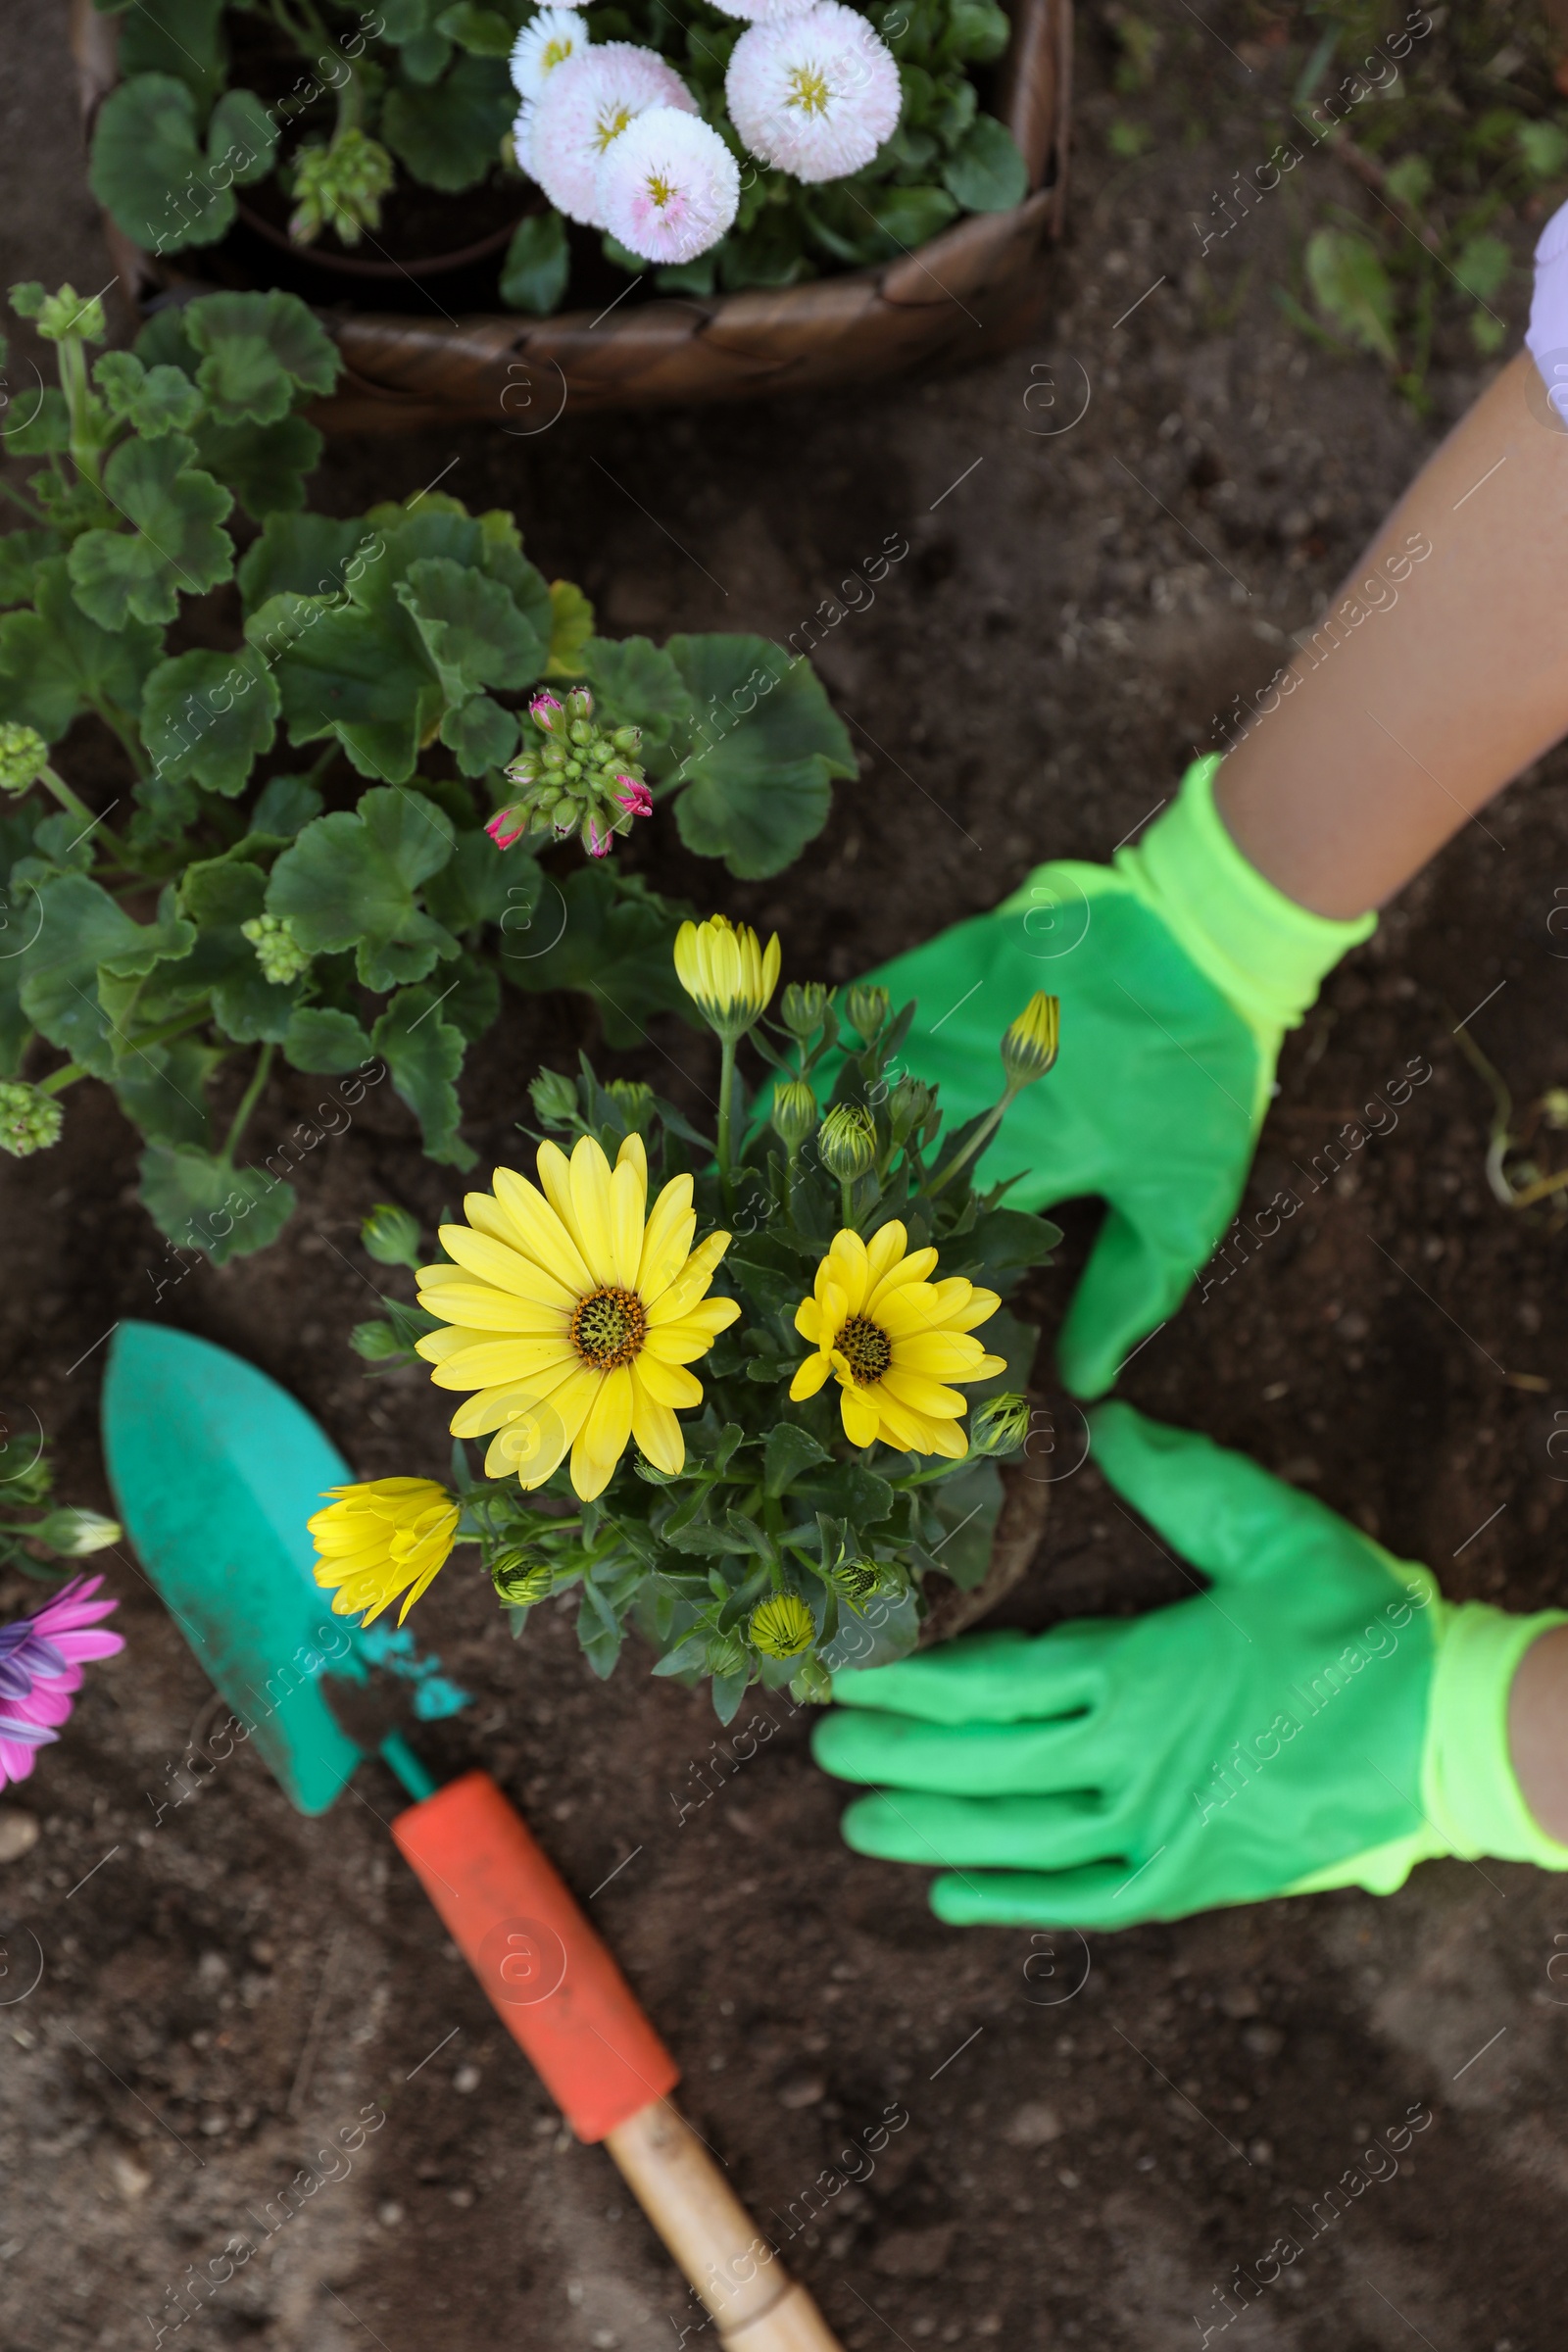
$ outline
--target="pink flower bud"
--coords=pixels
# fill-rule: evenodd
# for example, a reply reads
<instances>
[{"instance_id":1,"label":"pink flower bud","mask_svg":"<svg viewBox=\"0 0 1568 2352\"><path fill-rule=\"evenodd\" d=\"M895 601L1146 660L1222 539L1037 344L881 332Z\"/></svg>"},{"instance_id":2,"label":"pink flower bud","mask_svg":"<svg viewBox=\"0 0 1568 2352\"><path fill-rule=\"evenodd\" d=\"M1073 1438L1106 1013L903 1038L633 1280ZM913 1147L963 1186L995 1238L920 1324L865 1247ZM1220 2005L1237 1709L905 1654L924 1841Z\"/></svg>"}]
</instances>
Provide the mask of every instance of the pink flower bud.
<instances>
[{"instance_id":1,"label":"pink flower bud","mask_svg":"<svg viewBox=\"0 0 1568 2352\"><path fill-rule=\"evenodd\" d=\"M602 858L609 854L613 838L608 831L602 831L596 819L590 816L585 822L583 830L584 846L591 857Z\"/></svg>"},{"instance_id":2,"label":"pink flower bud","mask_svg":"<svg viewBox=\"0 0 1568 2352\"><path fill-rule=\"evenodd\" d=\"M501 850L510 849L526 831L526 817L517 809L506 808L497 812L485 827L485 831Z\"/></svg>"},{"instance_id":3,"label":"pink flower bud","mask_svg":"<svg viewBox=\"0 0 1568 2352\"><path fill-rule=\"evenodd\" d=\"M566 709L571 720L591 720L595 705L591 691L585 685L572 688L567 696Z\"/></svg>"},{"instance_id":4,"label":"pink flower bud","mask_svg":"<svg viewBox=\"0 0 1568 2352\"><path fill-rule=\"evenodd\" d=\"M654 804L651 792L644 782L624 774L616 776L616 783L620 788L614 796L618 804L633 817L646 817L653 813Z\"/></svg>"},{"instance_id":5,"label":"pink flower bud","mask_svg":"<svg viewBox=\"0 0 1568 2352\"><path fill-rule=\"evenodd\" d=\"M548 734L553 732L563 706L557 698L546 690L535 696L529 707L529 715L540 730Z\"/></svg>"}]
</instances>

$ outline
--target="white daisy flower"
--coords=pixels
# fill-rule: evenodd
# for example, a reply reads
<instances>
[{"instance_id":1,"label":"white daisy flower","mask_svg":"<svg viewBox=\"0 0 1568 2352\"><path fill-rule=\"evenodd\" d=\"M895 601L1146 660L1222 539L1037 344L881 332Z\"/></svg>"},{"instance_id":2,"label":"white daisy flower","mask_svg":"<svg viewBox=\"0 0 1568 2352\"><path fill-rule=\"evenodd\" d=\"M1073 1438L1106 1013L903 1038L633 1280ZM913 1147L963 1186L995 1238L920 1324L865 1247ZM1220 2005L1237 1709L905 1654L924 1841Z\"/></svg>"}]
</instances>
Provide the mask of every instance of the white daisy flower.
<instances>
[{"instance_id":1,"label":"white daisy flower","mask_svg":"<svg viewBox=\"0 0 1568 2352\"><path fill-rule=\"evenodd\" d=\"M611 42L585 48L550 73L534 109L526 167L559 211L586 225L605 228L597 194L597 171L608 149L645 109L662 106L695 116L697 104L678 75L656 52L630 43Z\"/></svg>"},{"instance_id":2,"label":"white daisy flower","mask_svg":"<svg viewBox=\"0 0 1568 2352\"><path fill-rule=\"evenodd\" d=\"M550 73L572 56L589 47L590 36L585 22L577 12L578 0L568 0L566 5L542 6L518 33L511 58L511 74L516 89L525 102L536 101Z\"/></svg>"},{"instance_id":3,"label":"white daisy flower","mask_svg":"<svg viewBox=\"0 0 1568 2352\"><path fill-rule=\"evenodd\" d=\"M726 77L726 95L731 122L755 155L808 183L837 179L867 165L898 123L903 99L899 72L891 51L861 15L837 0L815 0L808 8L754 24L734 47Z\"/></svg>"},{"instance_id":4,"label":"white daisy flower","mask_svg":"<svg viewBox=\"0 0 1568 2352\"><path fill-rule=\"evenodd\" d=\"M813 4L813 0L713 0L713 4L726 14L736 18L752 22L772 22L801 12Z\"/></svg>"},{"instance_id":5,"label":"white daisy flower","mask_svg":"<svg viewBox=\"0 0 1568 2352\"><path fill-rule=\"evenodd\" d=\"M607 229L626 248L652 263L676 264L693 260L716 243L733 223L739 206L740 180L735 159L719 134L695 116L665 105L646 109L610 144L598 171L597 202Z\"/></svg>"}]
</instances>

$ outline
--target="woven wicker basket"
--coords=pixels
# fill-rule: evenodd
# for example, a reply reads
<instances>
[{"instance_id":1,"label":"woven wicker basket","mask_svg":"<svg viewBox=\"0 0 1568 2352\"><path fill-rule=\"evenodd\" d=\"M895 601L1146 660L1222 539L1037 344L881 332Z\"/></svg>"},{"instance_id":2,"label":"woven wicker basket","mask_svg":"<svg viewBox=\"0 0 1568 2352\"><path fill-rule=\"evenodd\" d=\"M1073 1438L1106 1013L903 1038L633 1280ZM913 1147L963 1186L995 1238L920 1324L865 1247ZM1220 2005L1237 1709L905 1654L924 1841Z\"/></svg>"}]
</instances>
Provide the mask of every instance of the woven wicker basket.
<instances>
[{"instance_id":1,"label":"woven wicker basket","mask_svg":"<svg viewBox=\"0 0 1568 2352\"><path fill-rule=\"evenodd\" d=\"M338 307L318 312L347 363L338 391L310 414L329 430L401 430L462 418L489 417L516 432L540 429L562 413L694 405L766 397L868 381L935 364L956 366L1018 342L1034 330L1050 297L1050 272L1038 266L1042 245L1062 232L1066 198L1072 23L1071 0L1010 0L1016 30L1003 69L997 110L1011 129L1028 166L1030 194L1014 211L967 217L918 250L889 264L778 290L640 302L596 318L583 310L537 320L509 314L427 319ZM72 0L72 30L86 132L117 77L117 19L99 14L90 0ZM105 229L121 281L140 301L169 290L199 290L199 276L136 249L106 217Z\"/></svg>"}]
</instances>

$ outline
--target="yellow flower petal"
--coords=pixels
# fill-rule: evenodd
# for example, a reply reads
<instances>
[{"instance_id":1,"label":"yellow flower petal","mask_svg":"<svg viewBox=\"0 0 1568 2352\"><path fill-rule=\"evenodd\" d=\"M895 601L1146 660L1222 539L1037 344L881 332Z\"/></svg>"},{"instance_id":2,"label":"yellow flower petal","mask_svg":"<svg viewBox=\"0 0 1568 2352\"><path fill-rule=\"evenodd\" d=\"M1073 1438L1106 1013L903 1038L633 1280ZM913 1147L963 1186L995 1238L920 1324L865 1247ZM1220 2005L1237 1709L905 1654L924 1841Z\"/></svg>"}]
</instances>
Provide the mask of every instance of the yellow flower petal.
<instances>
[{"instance_id":1,"label":"yellow flower petal","mask_svg":"<svg viewBox=\"0 0 1568 2352\"><path fill-rule=\"evenodd\" d=\"M557 1366L564 1368L575 1359L568 1341L561 1334L487 1341L463 1350L435 1368L431 1376L434 1384L448 1389L474 1390L537 1380Z\"/></svg>"},{"instance_id":2,"label":"yellow flower petal","mask_svg":"<svg viewBox=\"0 0 1568 2352\"><path fill-rule=\"evenodd\" d=\"M841 1393L841 1417L846 1436L852 1445L865 1448L876 1441L879 1431L879 1418L875 1407L868 1402L863 1393L852 1386L845 1386Z\"/></svg>"},{"instance_id":3,"label":"yellow flower petal","mask_svg":"<svg viewBox=\"0 0 1568 2352\"><path fill-rule=\"evenodd\" d=\"M896 1365L885 1374L877 1387L896 1399L900 1405L933 1419L942 1420L960 1417L966 1408L966 1400L960 1393L921 1374Z\"/></svg>"},{"instance_id":4,"label":"yellow flower petal","mask_svg":"<svg viewBox=\"0 0 1568 2352\"><path fill-rule=\"evenodd\" d=\"M592 1276L571 1232L542 1191L511 1168L497 1167L493 1179L497 1201L519 1246L534 1262L552 1271L563 1285L579 1297L593 1287Z\"/></svg>"},{"instance_id":5,"label":"yellow flower petal","mask_svg":"<svg viewBox=\"0 0 1568 2352\"><path fill-rule=\"evenodd\" d=\"M417 1302L430 1313L460 1317L468 1331L498 1331L532 1334L559 1333L564 1339L569 1329L569 1313L564 1306L541 1303L470 1282L466 1284L447 1284L434 1291L420 1285Z\"/></svg>"},{"instance_id":6,"label":"yellow flower petal","mask_svg":"<svg viewBox=\"0 0 1568 2352\"><path fill-rule=\"evenodd\" d=\"M695 1233L696 1218L692 1209L693 1182L690 1174L675 1177L662 1189L648 1220L635 1286L646 1306L652 1307L684 1266Z\"/></svg>"},{"instance_id":7,"label":"yellow flower petal","mask_svg":"<svg viewBox=\"0 0 1568 2352\"><path fill-rule=\"evenodd\" d=\"M900 1450L925 1452L932 1450L930 1432L934 1424L906 1406L887 1392L885 1384L879 1383L866 1393L874 1405L883 1442Z\"/></svg>"},{"instance_id":8,"label":"yellow flower petal","mask_svg":"<svg viewBox=\"0 0 1568 2352\"><path fill-rule=\"evenodd\" d=\"M862 1310L869 1285L868 1257L865 1245L857 1233L845 1228L836 1235L829 1253L834 1270L833 1279L844 1295L846 1314L855 1315Z\"/></svg>"},{"instance_id":9,"label":"yellow flower petal","mask_svg":"<svg viewBox=\"0 0 1568 2352\"><path fill-rule=\"evenodd\" d=\"M879 1228L867 1246L868 1297L874 1297L876 1288L890 1269L904 1259L907 1241L906 1228L900 1220L892 1220Z\"/></svg>"},{"instance_id":10,"label":"yellow flower petal","mask_svg":"<svg viewBox=\"0 0 1568 2352\"><path fill-rule=\"evenodd\" d=\"M632 1369L632 1435L643 1455L658 1468L669 1475L677 1474L685 1465L685 1447L681 1427L668 1403L651 1392L639 1366Z\"/></svg>"},{"instance_id":11,"label":"yellow flower petal","mask_svg":"<svg viewBox=\"0 0 1568 2352\"><path fill-rule=\"evenodd\" d=\"M644 1239L644 1214L646 1202L646 1182L634 1163L621 1159L612 1174L609 1190L609 1229L613 1281L624 1290L635 1291L638 1282Z\"/></svg>"},{"instance_id":12,"label":"yellow flower petal","mask_svg":"<svg viewBox=\"0 0 1568 2352\"><path fill-rule=\"evenodd\" d=\"M719 1310L730 1309L717 1326L724 1329L741 1311L738 1302L726 1299L706 1301L686 1318L649 1329L642 1357L654 1357L668 1363L690 1362L707 1353L716 1336L715 1315Z\"/></svg>"},{"instance_id":13,"label":"yellow flower petal","mask_svg":"<svg viewBox=\"0 0 1568 2352\"><path fill-rule=\"evenodd\" d=\"M577 1436L601 1385L602 1376L581 1366L546 1397L514 1412L496 1437L486 1456L486 1476L494 1477L516 1476L525 1493L541 1487L554 1473Z\"/></svg>"},{"instance_id":14,"label":"yellow flower petal","mask_svg":"<svg viewBox=\"0 0 1568 2352\"><path fill-rule=\"evenodd\" d=\"M616 1166L628 1164L633 1167L641 1186L641 1209L646 1206L648 1175L646 1148L642 1136L633 1131L624 1138L617 1153Z\"/></svg>"},{"instance_id":15,"label":"yellow flower petal","mask_svg":"<svg viewBox=\"0 0 1568 2352\"><path fill-rule=\"evenodd\" d=\"M979 1368L987 1359L979 1343L967 1334L939 1330L895 1338L893 1348L893 1368L909 1370L936 1379L988 1377Z\"/></svg>"},{"instance_id":16,"label":"yellow flower petal","mask_svg":"<svg viewBox=\"0 0 1568 2352\"><path fill-rule=\"evenodd\" d=\"M591 1500L609 1484L631 1434L632 1385L629 1368L622 1366L601 1376L599 1388L572 1447L570 1481L580 1499Z\"/></svg>"},{"instance_id":17,"label":"yellow flower petal","mask_svg":"<svg viewBox=\"0 0 1568 2352\"><path fill-rule=\"evenodd\" d=\"M309 1522L318 1554L314 1571L318 1586L334 1592L332 1610L339 1615L363 1612L362 1623L368 1625L401 1593L405 1593L399 1624L450 1555L460 1515L459 1505L434 1481L391 1478L329 1490L333 1499Z\"/></svg>"},{"instance_id":18,"label":"yellow flower petal","mask_svg":"<svg viewBox=\"0 0 1568 2352\"><path fill-rule=\"evenodd\" d=\"M452 1435L465 1439L487 1436L543 1400L554 1396L564 1383L542 1378L537 1381L524 1381L508 1386L487 1388L470 1396L455 1413L449 1426Z\"/></svg>"},{"instance_id":19,"label":"yellow flower petal","mask_svg":"<svg viewBox=\"0 0 1568 2352\"><path fill-rule=\"evenodd\" d=\"M559 1307L571 1308L580 1294L570 1290L563 1280L518 1251L459 1224L441 1228L441 1241L451 1256L468 1272L516 1297Z\"/></svg>"},{"instance_id":20,"label":"yellow flower petal","mask_svg":"<svg viewBox=\"0 0 1568 2352\"><path fill-rule=\"evenodd\" d=\"M631 1369L651 1396L668 1407L694 1407L702 1403L703 1392L701 1383L679 1363L667 1361L646 1350Z\"/></svg>"},{"instance_id":21,"label":"yellow flower petal","mask_svg":"<svg viewBox=\"0 0 1568 2352\"><path fill-rule=\"evenodd\" d=\"M791 1401L801 1401L818 1393L828 1378L832 1369L831 1357L825 1352L818 1352L806 1359L797 1369L793 1377L789 1393ZM855 1441L865 1444L870 1441Z\"/></svg>"},{"instance_id":22,"label":"yellow flower petal","mask_svg":"<svg viewBox=\"0 0 1568 2352\"><path fill-rule=\"evenodd\" d=\"M648 1306L650 1328L680 1319L708 1291L713 1272L728 1247L731 1236L726 1232L716 1231L706 1238L691 1254L684 1269L669 1285L658 1300Z\"/></svg>"},{"instance_id":23,"label":"yellow flower petal","mask_svg":"<svg viewBox=\"0 0 1568 2352\"><path fill-rule=\"evenodd\" d=\"M597 1285L609 1285L617 1282L612 1234L611 1209L611 1173L604 1152L592 1137L580 1137L573 1149L569 1165L570 1200L573 1212L573 1229L586 1261Z\"/></svg>"},{"instance_id":24,"label":"yellow flower petal","mask_svg":"<svg viewBox=\"0 0 1568 2352\"><path fill-rule=\"evenodd\" d=\"M867 1312L878 1312L886 1300L907 1286L924 1283L926 1277L938 1262L938 1251L933 1248L927 1247L909 1254L876 1281L867 1300Z\"/></svg>"}]
</instances>

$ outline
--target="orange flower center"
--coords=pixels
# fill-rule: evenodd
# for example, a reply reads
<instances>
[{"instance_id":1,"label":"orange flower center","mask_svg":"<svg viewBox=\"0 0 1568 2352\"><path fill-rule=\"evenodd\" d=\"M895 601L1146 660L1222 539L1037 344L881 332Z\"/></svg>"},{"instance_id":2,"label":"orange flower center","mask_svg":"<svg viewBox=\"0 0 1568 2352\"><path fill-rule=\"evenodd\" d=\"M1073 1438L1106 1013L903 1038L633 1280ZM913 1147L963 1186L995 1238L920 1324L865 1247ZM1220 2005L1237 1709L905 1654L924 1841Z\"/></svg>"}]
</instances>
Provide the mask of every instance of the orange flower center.
<instances>
[{"instance_id":1,"label":"orange flower center","mask_svg":"<svg viewBox=\"0 0 1568 2352\"><path fill-rule=\"evenodd\" d=\"M583 1362L596 1371L608 1372L631 1363L641 1351L647 1333L647 1312L640 1298L632 1292L616 1287L605 1287L581 1298L573 1312L569 1331L570 1341Z\"/></svg>"},{"instance_id":2,"label":"orange flower center","mask_svg":"<svg viewBox=\"0 0 1568 2352\"><path fill-rule=\"evenodd\" d=\"M865 1316L854 1316L844 1325L837 1339L838 1349L844 1356L858 1385L868 1386L878 1380L891 1366L893 1353L890 1340L882 1328Z\"/></svg>"}]
</instances>

